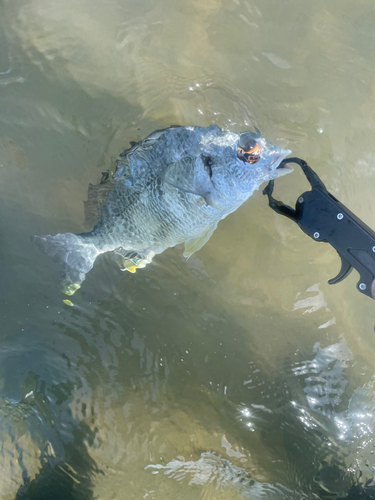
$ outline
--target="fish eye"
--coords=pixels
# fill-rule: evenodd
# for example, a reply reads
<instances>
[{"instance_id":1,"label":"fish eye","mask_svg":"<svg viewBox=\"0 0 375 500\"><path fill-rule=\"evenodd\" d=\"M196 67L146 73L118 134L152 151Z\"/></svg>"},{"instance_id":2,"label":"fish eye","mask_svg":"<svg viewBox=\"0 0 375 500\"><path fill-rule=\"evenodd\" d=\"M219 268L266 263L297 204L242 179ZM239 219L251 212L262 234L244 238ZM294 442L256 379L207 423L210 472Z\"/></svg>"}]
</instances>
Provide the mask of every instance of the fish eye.
<instances>
[{"instance_id":1,"label":"fish eye","mask_svg":"<svg viewBox=\"0 0 375 500\"><path fill-rule=\"evenodd\" d=\"M261 149L258 143L254 139L249 137L248 139L241 144L241 140L237 147L237 157L244 162L247 163L253 164L259 161L261 154Z\"/></svg>"},{"instance_id":2,"label":"fish eye","mask_svg":"<svg viewBox=\"0 0 375 500\"><path fill-rule=\"evenodd\" d=\"M210 177L211 179L212 175L212 169L213 161L211 156L207 155L208 156L204 155L201 156L205 169L207 170Z\"/></svg>"}]
</instances>

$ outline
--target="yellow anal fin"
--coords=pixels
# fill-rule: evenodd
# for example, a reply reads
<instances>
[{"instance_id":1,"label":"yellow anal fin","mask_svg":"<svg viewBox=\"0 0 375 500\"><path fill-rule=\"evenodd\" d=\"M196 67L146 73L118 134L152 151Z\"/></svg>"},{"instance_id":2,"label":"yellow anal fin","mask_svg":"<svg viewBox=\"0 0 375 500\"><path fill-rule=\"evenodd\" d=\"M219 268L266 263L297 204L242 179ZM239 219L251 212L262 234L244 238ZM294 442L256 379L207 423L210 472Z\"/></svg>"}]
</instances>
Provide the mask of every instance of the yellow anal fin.
<instances>
[{"instance_id":1,"label":"yellow anal fin","mask_svg":"<svg viewBox=\"0 0 375 500\"><path fill-rule=\"evenodd\" d=\"M122 269L123 271L127 271L133 273L135 273L137 268L143 268L150 262L146 260L138 258L132 258L134 259L127 260L123 260L123 265Z\"/></svg>"},{"instance_id":2,"label":"yellow anal fin","mask_svg":"<svg viewBox=\"0 0 375 500\"><path fill-rule=\"evenodd\" d=\"M76 283L72 283L66 280L64 280L60 285L60 290L65 294L69 296L71 296L80 288L80 284Z\"/></svg>"},{"instance_id":3,"label":"yellow anal fin","mask_svg":"<svg viewBox=\"0 0 375 500\"><path fill-rule=\"evenodd\" d=\"M139 268L143 268L152 261L152 259L155 254L151 251L146 255L141 255L133 251L124 250L120 247L119 249L116 249L113 255L113 258L119 266L122 271L127 271L133 273Z\"/></svg>"}]
</instances>

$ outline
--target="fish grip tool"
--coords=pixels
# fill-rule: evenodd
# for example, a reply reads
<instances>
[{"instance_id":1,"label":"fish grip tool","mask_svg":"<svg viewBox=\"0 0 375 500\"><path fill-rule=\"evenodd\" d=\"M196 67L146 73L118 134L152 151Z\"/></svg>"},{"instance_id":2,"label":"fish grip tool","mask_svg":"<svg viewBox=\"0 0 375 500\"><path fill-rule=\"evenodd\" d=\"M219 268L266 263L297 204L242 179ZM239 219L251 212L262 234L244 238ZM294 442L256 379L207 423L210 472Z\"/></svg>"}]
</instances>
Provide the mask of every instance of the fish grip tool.
<instances>
[{"instance_id":1,"label":"fish grip tool","mask_svg":"<svg viewBox=\"0 0 375 500\"><path fill-rule=\"evenodd\" d=\"M339 254L341 261L341 268L336 277L328 281L329 284L335 284L345 279L354 268L358 271L360 278L357 284L358 291L372 298L371 285L375 277L375 232L362 221L330 193L313 169L302 159L294 157L283 160L278 168L284 168L287 163L294 163L299 165L310 184L312 189L303 193L297 200L295 209L273 198L274 180L271 180L262 193L267 196L270 208L276 212L296 222L303 232L316 241L329 243Z\"/></svg>"}]
</instances>

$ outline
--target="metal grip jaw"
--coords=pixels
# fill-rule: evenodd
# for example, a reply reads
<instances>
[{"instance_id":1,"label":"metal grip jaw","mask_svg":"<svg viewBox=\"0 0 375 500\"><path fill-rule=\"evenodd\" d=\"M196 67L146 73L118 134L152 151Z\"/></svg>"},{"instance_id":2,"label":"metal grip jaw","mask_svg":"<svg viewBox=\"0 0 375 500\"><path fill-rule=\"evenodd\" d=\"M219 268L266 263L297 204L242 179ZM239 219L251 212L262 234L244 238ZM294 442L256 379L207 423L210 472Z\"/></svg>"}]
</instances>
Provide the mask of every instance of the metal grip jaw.
<instances>
[{"instance_id":1,"label":"metal grip jaw","mask_svg":"<svg viewBox=\"0 0 375 500\"><path fill-rule=\"evenodd\" d=\"M375 277L375 232L371 229L332 195L328 191L316 173L308 166L306 162L298 158L289 158L282 161L278 168L282 168L288 163L295 163L300 166L311 186L311 190L303 193L298 199L294 209L272 197L274 181L270 181L262 193L268 197L269 205L274 211L296 222L305 233L316 241L328 242L339 254L341 261L341 269L336 277L328 281L329 284L335 284L346 278L354 267L360 273L360 279L357 284L357 290L371 298L371 285Z\"/></svg>"}]
</instances>

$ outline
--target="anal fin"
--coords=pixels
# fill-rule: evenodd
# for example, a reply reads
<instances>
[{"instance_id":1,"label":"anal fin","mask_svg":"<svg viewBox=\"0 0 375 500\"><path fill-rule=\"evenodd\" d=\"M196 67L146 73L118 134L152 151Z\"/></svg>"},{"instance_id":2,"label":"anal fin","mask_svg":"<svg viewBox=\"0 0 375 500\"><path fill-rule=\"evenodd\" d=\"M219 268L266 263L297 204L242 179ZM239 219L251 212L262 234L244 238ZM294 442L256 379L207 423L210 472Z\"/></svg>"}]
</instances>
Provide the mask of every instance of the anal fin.
<instances>
[{"instance_id":1,"label":"anal fin","mask_svg":"<svg viewBox=\"0 0 375 500\"><path fill-rule=\"evenodd\" d=\"M134 274L137 268L144 268L147 264L151 262L155 252L149 252L146 256L131 250L127 250L121 247L120 247L113 251L113 259L119 266L122 271L128 271Z\"/></svg>"}]
</instances>

